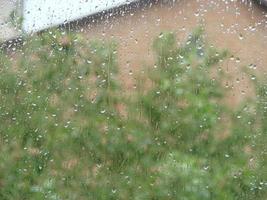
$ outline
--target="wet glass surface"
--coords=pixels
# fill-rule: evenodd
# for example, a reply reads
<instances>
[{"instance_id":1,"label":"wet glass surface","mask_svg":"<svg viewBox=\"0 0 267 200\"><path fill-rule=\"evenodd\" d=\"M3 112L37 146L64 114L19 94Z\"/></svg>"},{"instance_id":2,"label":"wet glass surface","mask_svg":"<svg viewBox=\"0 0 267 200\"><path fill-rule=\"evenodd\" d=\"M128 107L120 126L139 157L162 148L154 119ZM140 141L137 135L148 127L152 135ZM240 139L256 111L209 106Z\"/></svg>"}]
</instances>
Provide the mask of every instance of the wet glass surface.
<instances>
[{"instance_id":1,"label":"wet glass surface","mask_svg":"<svg viewBox=\"0 0 267 200\"><path fill-rule=\"evenodd\" d=\"M264 1L236 0L166 0L116 1L102 0L98 2L93 0L83 1L12 1L0 0L0 39L1 43L0 56L0 199L6 200L21 199L33 200L93 199L112 199L159 200L163 199L192 200L198 199L239 200L265 200L267 196L267 74L267 8ZM35 16L40 12L40 18Z\"/></svg>"}]
</instances>

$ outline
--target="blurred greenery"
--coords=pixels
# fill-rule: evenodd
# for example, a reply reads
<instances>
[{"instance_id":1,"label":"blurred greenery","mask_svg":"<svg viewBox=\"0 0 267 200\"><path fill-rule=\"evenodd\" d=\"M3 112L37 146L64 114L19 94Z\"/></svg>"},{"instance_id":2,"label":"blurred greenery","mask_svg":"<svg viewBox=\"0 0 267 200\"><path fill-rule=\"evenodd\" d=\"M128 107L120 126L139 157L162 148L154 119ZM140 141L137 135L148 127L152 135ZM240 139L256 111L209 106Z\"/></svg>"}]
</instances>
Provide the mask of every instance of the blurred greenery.
<instances>
[{"instance_id":1,"label":"blurred greenery","mask_svg":"<svg viewBox=\"0 0 267 200\"><path fill-rule=\"evenodd\" d=\"M87 41L80 35L59 30L49 30L26 39L20 49L14 54L1 51L0 61L0 200L19 199L23 200L100 199L173 199L184 200L207 199L263 200L267 198L266 144L267 140L267 81L260 77L253 81L256 93L255 97L245 100L234 110L224 103L228 93L223 84L226 77L218 66L227 58L228 52L211 47L205 42L202 28L197 28L182 46L177 47L175 35L170 32L163 32L155 40L153 46L157 60L154 66L148 68L139 80L140 84L131 93L131 99L124 94L123 84L120 84L116 42Z\"/></svg>"}]
</instances>

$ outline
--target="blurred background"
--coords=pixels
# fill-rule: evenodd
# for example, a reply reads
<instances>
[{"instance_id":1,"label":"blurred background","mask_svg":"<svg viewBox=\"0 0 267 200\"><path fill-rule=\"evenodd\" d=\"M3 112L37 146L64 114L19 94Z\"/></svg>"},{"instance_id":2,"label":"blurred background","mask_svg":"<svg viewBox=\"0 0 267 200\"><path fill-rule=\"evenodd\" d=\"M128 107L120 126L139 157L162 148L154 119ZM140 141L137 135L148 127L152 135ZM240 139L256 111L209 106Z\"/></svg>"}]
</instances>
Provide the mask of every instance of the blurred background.
<instances>
[{"instance_id":1,"label":"blurred background","mask_svg":"<svg viewBox=\"0 0 267 200\"><path fill-rule=\"evenodd\" d=\"M266 0L21 0L0 0L0 200L23 199L27 200L92 199L110 199L159 200L163 199L192 200L198 199L239 200L267 200L267 194L267 26L267 7Z\"/></svg>"}]
</instances>

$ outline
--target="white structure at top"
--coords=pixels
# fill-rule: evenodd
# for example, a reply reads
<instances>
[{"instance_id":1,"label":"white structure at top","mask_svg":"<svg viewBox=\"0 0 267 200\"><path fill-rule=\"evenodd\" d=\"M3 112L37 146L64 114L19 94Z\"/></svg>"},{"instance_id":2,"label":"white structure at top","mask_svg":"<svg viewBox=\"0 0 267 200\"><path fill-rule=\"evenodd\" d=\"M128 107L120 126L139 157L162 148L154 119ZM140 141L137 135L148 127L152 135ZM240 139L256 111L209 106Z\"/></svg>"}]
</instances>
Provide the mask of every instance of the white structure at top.
<instances>
[{"instance_id":1,"label":"white structure at top","mask_svg":"<svg viewBox=\"0 0 267 200\"><path fill-rule=\"evenodd\" d=\"M91 15L98 13L102 11L117 7L123 5L128 4L138 0L0 0L0 43L7 40L16 38L23 32L27 33L36 32L50 27L55 26ZM14 26L11 19L11 13L16 13L18 20L21 16L23 20L22 27L18 26L19 27Z\"/></svg>"},{"instance_id":2,"label":"white structure at top","mask_svg":"<svg viewBox=\"0 0 267 200\"><path fill-rule=\"evenodd\" d=\"M68 22L84 17L112 8L117 7L137 0L23 0L23 12L22 10L23 17L23 30L26 32L35 32L49 27L58 25L63 23Z\"/></svg>"}]
</instances>

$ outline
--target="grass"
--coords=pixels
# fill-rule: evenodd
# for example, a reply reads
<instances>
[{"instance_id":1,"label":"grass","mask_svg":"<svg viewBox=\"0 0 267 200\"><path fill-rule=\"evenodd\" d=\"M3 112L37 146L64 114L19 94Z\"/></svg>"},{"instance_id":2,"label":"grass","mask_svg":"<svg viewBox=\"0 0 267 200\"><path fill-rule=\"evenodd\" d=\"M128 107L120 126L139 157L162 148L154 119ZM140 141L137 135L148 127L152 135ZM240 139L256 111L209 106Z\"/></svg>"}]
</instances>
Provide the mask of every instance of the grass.
<instances>
[{"instance_id":1,"label":"grass","mask_svg":"<svg viewBox=\"0 0 267 200\"><path fill-rule=\"evenodd\" d=\"M7 200L15 199L36 200L47 199L51 200L68 199L178 199L189 200L202 199L235 200L266 199L267 195L266 153L267 115L267 80L259 77L251 83L255 86L256 97L246 100L235 110L228 107L223 100L228 94L222 83L226 77L218 67L228 56L227 51L212 48L205 42L202 29L196 29L183 45L177 48L174 33L164 32L156 38L153 45L157 59L154 67L148 68L138 82L147 84L139 84L136 90L131 91L131 99L123 95L123 85L118 80L119 72L117 61L116 42L86 41L79 35L59 30L50 30L27 39L14 57L2 51L0 58L0 199Z\"/></svg>"}]
</instances>

